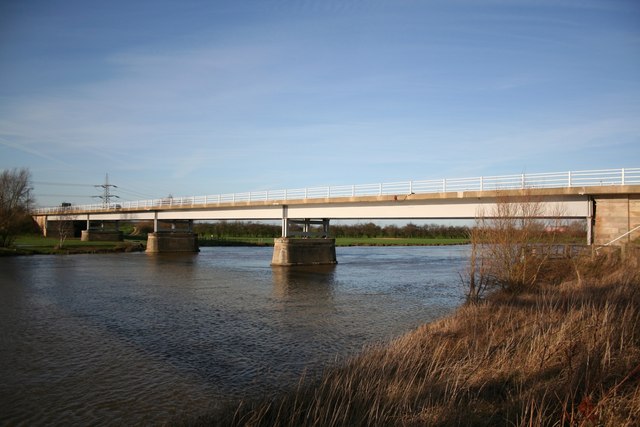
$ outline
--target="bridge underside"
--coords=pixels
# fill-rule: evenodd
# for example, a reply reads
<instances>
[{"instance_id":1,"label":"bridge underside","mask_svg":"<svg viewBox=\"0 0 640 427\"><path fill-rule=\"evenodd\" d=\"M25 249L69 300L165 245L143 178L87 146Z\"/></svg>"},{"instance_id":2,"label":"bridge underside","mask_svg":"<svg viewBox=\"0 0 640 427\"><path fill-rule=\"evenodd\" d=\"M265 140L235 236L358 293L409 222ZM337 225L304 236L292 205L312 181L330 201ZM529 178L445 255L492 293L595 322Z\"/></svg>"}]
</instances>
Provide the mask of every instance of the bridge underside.
<instances>
[{"instance_id":1,"label":"bridge underside","mask_svg":"<svg viewBox=\"0 0 640 427\"><path fill-rule=\"evenodd\" d=\"M91 220L122 220L126 221L147 220L280 220L286 218L298 219L311 218L322 218L356 220L411 219L473 219L479 216L490 216L500 203L539 203L535 200L510 198L503 200L499 197L426 198L415 195L406 195L401 197L396 196L302 200L267 204L263 202L231 203L193 208L186 206L136 210L116 210L75 213L60 215L53 213L47 215L49 220L54 221L63 218L82 220L90 216ZM590 214L589 195L569 195L546 196L543 200L544 210L541 215L546 217L585 218Z\"/></svg>"}]
</instances>

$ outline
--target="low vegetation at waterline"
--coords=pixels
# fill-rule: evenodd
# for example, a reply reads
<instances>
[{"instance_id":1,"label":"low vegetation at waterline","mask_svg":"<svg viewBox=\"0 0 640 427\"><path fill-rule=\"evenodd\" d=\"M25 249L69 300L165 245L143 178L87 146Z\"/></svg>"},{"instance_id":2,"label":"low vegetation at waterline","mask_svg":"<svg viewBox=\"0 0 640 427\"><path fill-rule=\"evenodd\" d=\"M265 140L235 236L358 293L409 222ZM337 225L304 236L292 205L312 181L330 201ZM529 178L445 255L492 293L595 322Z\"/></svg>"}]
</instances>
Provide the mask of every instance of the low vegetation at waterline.
<instances>
[{"instance_id":1,"label":"low vegetation at waterline","mask_svg":"<svg viewBox=\"0 0 640 427\"><path fill-rule=\"evenodd\" d=\"M195 426L244 426L501 425L528 426L534 425L617 426L634 426L640 418L640 268L637 257L623 262L611 256L584 258L577 262L554 260L555 268L545 272L545 281L516 293L501 290L475 304L464 305L453 315L422 327L386 345L375 346L340 365L327 368L321 378L303 378L290 392L231 404L214 413L186 423Z\"/></svg>"},{"instance_id":2,"label":"low vegetation at waterline","mask_svg":"<svg viewBox=\"0 0 640 427\"><path fill-rule=\"evenodd\" d=\"M146 248L143 243L133 241L115 242L85 242L75 238L66 239L63 247L60 247L60 239L56 237L45 237L37 235L21 235L16 238L12 247L8 248L0 248L0 256L46 254L67 254L90 253L132 252L137 251L141 251Z\"/></svg>"}]
</instances>

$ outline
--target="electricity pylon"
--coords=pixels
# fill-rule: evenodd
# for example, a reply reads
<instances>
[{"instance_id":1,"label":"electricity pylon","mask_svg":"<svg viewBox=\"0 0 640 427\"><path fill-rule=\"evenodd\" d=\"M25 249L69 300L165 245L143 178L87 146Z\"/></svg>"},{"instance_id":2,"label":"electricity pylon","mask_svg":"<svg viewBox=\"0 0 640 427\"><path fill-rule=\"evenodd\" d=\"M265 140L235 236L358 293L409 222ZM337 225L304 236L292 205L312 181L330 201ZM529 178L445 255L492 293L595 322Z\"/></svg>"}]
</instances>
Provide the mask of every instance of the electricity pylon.
<instances>
[{"instance_id":1,"label":"electricity pylon","mask_svg":"<svg viewBox=\"0 0 640 427\"><path fill-rule=\"evenodd\" d=\"M109 183L108 173L107 175L106 173L105 182L106 183L98 185L94 185L94 187L99 188L103 188L103 194L98 196L94 196L94 197L102 199L104 208L110 208L110 203L112 198L118 198L120 197L111 193L111 188L117 188L117 186Z\"/></svg>"}]
</instances>

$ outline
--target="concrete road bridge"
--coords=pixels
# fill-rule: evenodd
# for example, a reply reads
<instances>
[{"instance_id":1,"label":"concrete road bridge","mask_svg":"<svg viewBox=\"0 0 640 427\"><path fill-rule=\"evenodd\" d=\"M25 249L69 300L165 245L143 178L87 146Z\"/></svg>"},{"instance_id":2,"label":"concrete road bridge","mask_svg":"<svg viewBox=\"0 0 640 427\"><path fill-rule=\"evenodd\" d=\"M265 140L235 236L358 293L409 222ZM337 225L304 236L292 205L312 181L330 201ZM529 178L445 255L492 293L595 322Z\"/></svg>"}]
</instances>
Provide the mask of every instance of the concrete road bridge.
<instances>
[{"instance_id":1,"label":"concrete road bridge","mask_svg":"<svg viewBox=\"0 0 640 427\"><path fill-rule=\"evenodd\" d=\"M509 204L518 205L534 203L540 208L536 214L541 218L584 219L587 225L587 244L604 245L620 245L631 241L640 235L640 168L521 174L500 176L433 180L259 191L239 193L129 201L119 203L66 206L34 209L33 215L46 236L55 222L81 221L86 224L82 233L82 240L116 240L122 238L117 225L119 221L153 221L155 231L149 234L147 252L197 251L197 238L192 231L193 220L277 220L282 222L282 237L275 241L273 264L282 265L335 263L335 240L328 237L330 220L430 220L473 219L482 216L491 217L500 205ZM294 224L301 226L302 231L292 232Z\"/></svg>"}]
</instances>

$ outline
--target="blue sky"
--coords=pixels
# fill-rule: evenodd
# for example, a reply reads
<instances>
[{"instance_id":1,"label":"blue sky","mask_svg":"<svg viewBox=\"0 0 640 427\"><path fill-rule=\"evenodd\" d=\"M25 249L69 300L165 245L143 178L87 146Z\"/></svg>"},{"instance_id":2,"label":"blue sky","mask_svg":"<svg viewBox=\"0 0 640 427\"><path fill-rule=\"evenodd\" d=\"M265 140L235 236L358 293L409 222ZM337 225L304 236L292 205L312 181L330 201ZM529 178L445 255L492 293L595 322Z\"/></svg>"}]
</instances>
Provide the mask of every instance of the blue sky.
<instances>
[{"instance_id":1,"label":"blue sky","mask_svg":"<svg viewBox=\"0 0 640 427\"><path fill-rule=\"evenodd\" d=\"M439 0L213 1L175 0L141 1L5 0L0 3L0 168L28 167L32 172L38 204L91 203L107 173L122 199L213 194L258 190L520 173L629 167L640 167L640 3L636 0Z\"/></svg>"}]
</instances>

